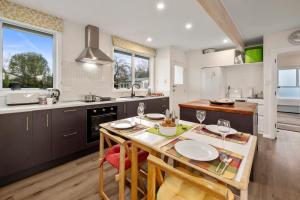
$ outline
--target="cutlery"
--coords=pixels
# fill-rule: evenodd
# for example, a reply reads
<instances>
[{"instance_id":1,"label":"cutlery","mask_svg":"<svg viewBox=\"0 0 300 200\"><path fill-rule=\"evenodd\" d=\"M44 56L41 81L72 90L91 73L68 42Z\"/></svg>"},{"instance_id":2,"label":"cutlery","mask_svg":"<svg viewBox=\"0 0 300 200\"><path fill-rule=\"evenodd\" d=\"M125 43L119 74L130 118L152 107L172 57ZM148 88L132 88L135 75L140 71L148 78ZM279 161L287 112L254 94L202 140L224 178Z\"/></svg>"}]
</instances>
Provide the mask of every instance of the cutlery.
<instances>
[{"instance_id":1,"label":"cutlery","mask_svg":"<svg viewBox=\"0 0 300 200\"><path fill-rule=\"evenodd\" d=\"M221 176L223 174L229 165L232 161L234 159L230 158L226 160L228 161L225 162L225 165L220 174Z\"/></svg>"},{"instance_id":2,"label":"cutlery","mask_svg":"<svg viewBox=\"0 0 300 200\"><path fill-rule=\"evenodd\" d=\"M222 164L222 163L226 163L227 159L228 158L226 154L221 154L220 157L220 161L221 161L218 165L215 171L218 172L219 171Z\"/></svg>"}]
</instances>

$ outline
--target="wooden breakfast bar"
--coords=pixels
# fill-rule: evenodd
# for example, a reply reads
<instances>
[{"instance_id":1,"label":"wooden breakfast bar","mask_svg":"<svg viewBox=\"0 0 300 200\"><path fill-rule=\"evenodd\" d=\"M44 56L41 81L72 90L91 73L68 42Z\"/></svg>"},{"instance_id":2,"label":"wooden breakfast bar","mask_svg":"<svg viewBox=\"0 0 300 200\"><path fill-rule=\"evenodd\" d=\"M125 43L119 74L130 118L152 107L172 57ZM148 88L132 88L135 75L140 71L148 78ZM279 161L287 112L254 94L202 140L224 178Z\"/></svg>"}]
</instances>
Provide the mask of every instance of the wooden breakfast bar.
<instances>
[{"instance_id":1,"label":"wooden breakfast bar","mask_svg":"<svg viewBox=\"0 0 300 200\"><path fill-rule=\"evenodd\" d=\"M196 117L196 110L206 110L206 117L203 123L206 124L217 124L218 119L224 119L230 121L231 127L239 131L252 134L257 136L258 129L257 122L258 124L257 108L257 104L253 103L243 102L235 102L234 105L218 105L212 104L206 99L201 99L193 101L179 104L180 110L180 119L182 120L194 122L199 122Z\"/></svg>"}]
</instances>

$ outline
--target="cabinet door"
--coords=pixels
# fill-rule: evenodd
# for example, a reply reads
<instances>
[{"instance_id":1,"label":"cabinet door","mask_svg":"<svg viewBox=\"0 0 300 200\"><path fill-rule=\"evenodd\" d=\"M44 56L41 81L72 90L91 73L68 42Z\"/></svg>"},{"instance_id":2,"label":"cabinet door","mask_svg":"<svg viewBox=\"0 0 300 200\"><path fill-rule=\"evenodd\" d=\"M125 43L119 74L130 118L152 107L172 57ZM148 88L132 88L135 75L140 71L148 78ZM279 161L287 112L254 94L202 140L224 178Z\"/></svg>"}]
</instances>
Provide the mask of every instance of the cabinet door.
<instances>
[{"instance_id":1,"label":"cabinet door","mask_svg":"<svg viewBox=\"0 0 300 200\"><path fill-rule=\"evenodd\" d=\"M79 151L83 149L86 143L85 139L86 125L86 110L79 107L69 108L53 110L52 113L52 143L53 157L56 158L62 157Z\"/></svg>"},{"instance_id":2,"label":"cabinet door","mask_svg":"<svg viewBox=\"0 0 300 200\"><path fill-rule=\"evenodd\" d=\"M39 111L33 112L33 161L35 165L43 163L51 160L52 156L51 139L51 110L48 110L44 111Z\"/></svg>"},{"instance_id":3,"label":"cabinet door","mask_svg":"<svg viewBox=\"0 0 300 200\"><path fill-rule=\"evenodd\" d=\"M131 102L127 102L126 105L126 113L128 118L131 117L137 116L137 110L139 103L144 103L145 109L145 113L147 113L147 105L146 101L133 101Z\"/></svg>"},{"instance_id":4,"label":"cabinet door","mask_svg":"<svg viewBox=\"0 0 300 200\"><path fill-rule=\"evenodd\" d=\"M156 99L153 99L147 100L147 106L146 113L158 113L165 114L166 109L169 109L169 98L160 98Z\"/></svg>"},{"instance_id":5,"label":"cabinet door","mask_svg":"<svg viewBox=\"0 0 300 200\"><path fill-rule=\"evenodd\" d=\"M0 167L0 177L8 176L19 171L27 169L31 167L33 163L32 160L32 154L33 150L32 143L32 112L26 113L10 114L0 115L0 128L1 126L0 133L0 158L1 162Z\"/></svg>"}]
</instances>

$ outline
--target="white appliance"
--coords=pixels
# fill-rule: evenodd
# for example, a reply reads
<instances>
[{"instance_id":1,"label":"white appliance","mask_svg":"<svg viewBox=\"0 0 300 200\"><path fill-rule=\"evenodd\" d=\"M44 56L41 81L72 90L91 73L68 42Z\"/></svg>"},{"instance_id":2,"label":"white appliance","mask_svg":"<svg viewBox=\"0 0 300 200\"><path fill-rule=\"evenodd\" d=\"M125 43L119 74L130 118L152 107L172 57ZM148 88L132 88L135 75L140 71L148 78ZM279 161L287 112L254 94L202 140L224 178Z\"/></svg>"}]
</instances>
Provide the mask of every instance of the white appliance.
<instances>
[{"instance_id":1,"label":"white appliance","mask_svg":"<svg viewBox=\"0 0 300 200\"><path fill-rule=\"evenodd\" d=\"M7 97L6 98L6 104L9 105L14 105L35 104L39 103L39 96L41 95L40 93L26 92L14 92L12 93L8 93Z\"/></svg>"}]
</instances>

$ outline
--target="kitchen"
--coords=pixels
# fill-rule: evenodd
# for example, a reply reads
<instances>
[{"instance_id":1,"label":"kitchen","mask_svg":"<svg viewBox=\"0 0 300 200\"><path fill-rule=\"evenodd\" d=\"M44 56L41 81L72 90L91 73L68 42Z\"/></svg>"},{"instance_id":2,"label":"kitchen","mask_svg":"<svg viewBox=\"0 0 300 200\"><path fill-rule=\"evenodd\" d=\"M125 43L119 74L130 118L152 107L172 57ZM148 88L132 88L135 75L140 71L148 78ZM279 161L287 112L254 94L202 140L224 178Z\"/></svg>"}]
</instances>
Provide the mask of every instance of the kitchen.
<instances>
[{"instance_id":1,"label":"kitchen","mask_svg":"<svg viewBox=\"0 0 300 200\"><path fill-rule=\"evenodd\" d=\"M290 43L288 37L298 30L299 24L293 14L300 3L294 1L279 15L275 9L282 7L280 2L272 5L273 13L266 18L261 10L272 3L268 0L260 5L248 2L247 6L257 8L259 15L253 16L241 2L233 3L226 0L207 4L204 0L143 2L95 1L88 5L83 1L48 1L0 0L1 48L0 131L1 164L0 171L0 199L106 199L141 199L143 194L154 200L156 191L149 190L156 181L152 169L159 166L171 173L176 165L187 166L206 176L224 183L226 187L210 181L208 185L221 187L228 196L219 199L228 199L231 194L240 199L272 199L274 195L279 199L294 199L298 191L290 185L291 178L297 175L296 171L283 178L281 174L264 187L264 177L273 177L275 172L266 170L270 166L275 170L290 170L296 161L284 168L275 164L279 158L273 158L267 149L285 148L279 145L288 145L290 136L294 146L298 137L296 133L288 133L276 127L277 100L274 94L277 79L273 69L273 52L298 50L300 46ZM199 163L186 161L189 156L178 157L169 149L168 142L185 142L182 137L202 142L206 149L214 145L210 151L221 155L208 162L215 170L211 171ZM43 72L37 75L27 74L26 82L21 80L18 68L32 69L32 65L21 62L27 58L41 60L39 67L44 67ZM119 143L119 161L116 167L107 153L114 149L115 142ZM263 19L252 31L246 16ZM285 186L278 181L279 178L290 188L288 197L283 192L273 188ZM150 168L148 172L140 172L140 155ZM271 28L266 25L273 17L281 22ZM229 128L229 134L224 136L217 126ZM219 148L236 153L223 158L224 153ZM162 190L158 190L157 199L164 199ZM217 13L227 13L221 22ZM130 155L131 168L127 168L128 163L126 155ZM145 179L146 185L140 184L139 175ZM293 158L296 147L287 155ZM131 179L131 184L125 183L125 176ZM115 128L119 126L127 126L126 130ZM114 170L124 165L126 170ZM167 168L160 160L169 163ZM180 154L185 154L188 145ZM121 154L126 157L123 163ZM162 135L170 132L172 136ZM270 193L263 194L264 189ZM133 4L140 9L134 9ZM239 167L233 167L237 162ZM202 187L196 187L196 192ZM243 14L236 11L242 10Z\"/></svg>"}]
</instances>

